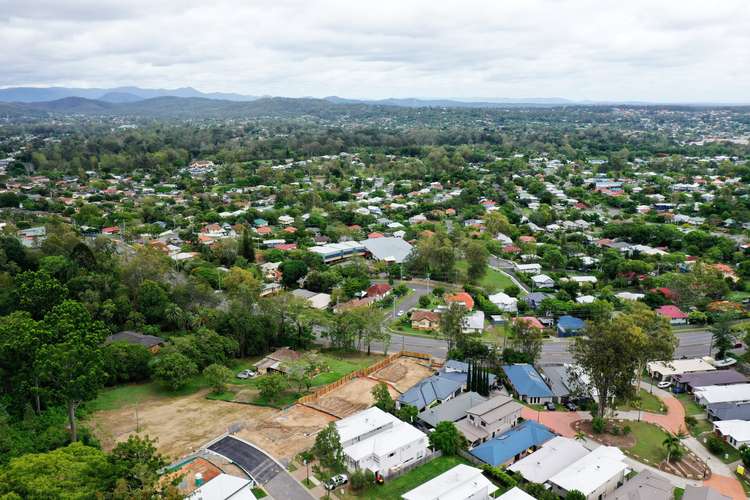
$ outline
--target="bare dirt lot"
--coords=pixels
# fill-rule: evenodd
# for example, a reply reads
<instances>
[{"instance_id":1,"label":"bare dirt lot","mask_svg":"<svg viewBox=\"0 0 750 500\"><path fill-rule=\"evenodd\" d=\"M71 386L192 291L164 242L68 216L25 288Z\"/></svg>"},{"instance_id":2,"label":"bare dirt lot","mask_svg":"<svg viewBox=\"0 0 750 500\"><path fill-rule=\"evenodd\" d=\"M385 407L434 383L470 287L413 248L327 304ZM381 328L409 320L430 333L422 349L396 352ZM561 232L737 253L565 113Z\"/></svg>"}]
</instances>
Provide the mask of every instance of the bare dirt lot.
<instances>
[{"instance_id":1,"label":"bare dirt lot","mask_svg":"<svg viewBox=\"0 0 750 500\"><path fill-rule=\"evenodd\" d=\"M174 459L190 452L223 433L233 424L240 422L247 426L261 421L278 412L273 409L206 399L207 389L188 396L151 401L139 404L137 413L140 430L140 435L148 435L153 438L158 438L158 450ZM120 409L96 412L88 423L92 426L105 449L111 449L117 442L126 440L129 435L136 433L136 406L128 406Z\"/></svg>"},{"instance_id":2,"label":"bare dirt lot","mask_svg":"<svg viewBox=\"0 0 750 500\"><path fill-rule=\"evenodd\" d=\"M315 403L309 403L308 406L319 409L338 418L343 418L370 407L375 403L371 394L372 389L378 382L372 379L359 377L352 380L321 397ZM393 397L398 397L398 393L389 388Z\"/></svg>"},{"instance_id":3,"label":"bare dirt lot","mask_svg":"<svg viewBox=\"0 0 750 500\"><path fill-rule=\"evenodd\" d=\"M421 380L433 374L433 370L428 366L424 360L408 357L401 357L394 361L393 363L370 375L371 377L388 383L397 389L401 394Z\"/></svg>"}]
</instances>

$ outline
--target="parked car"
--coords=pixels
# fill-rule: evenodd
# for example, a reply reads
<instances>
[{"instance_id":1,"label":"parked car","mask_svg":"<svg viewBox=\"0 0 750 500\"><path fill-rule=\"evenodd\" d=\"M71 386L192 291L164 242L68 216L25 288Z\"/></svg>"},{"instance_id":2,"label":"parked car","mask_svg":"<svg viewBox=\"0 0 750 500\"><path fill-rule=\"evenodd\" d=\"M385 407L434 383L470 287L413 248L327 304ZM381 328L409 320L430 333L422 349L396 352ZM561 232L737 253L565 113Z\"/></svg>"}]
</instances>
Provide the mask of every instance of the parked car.
<instances>
[{"instance_id":1,"label":"parked car","mask_svg":"<svg viewBox=\"0 0 750 500\"><path fill-rule=\"evenodd\" d=\"M569 411L574 412L572 411L577 411L578 409L577 405L571 401L569 401L565 403L565 406Z\"/></svg>"},{"instance_id":2,"label":"parked car","mask_svg":"<svg viewBox=\"0 0 750 500\"><path fill-rule=\"evenodd\" d=\"M343 474L339 474L332 477L324 483L324 488L328 490L332 490L347 483L348 479L347 475Z\"/></svg>"},{"instance_id":3,"label":"parked car","mask_svg":"<svg viewBox=\"0 0 750 500\"><path fill-rule=\"evenodd\" d=\"M546 402L544 405L547 410L551 411L555 411L556 407L554 403L552 402Z\"/></svg>"},{"instance_id":4,"label":"parked car","mask_svg":"<svg viewBox=\"0 0 750 500\"><path fill-rule=\"evenodd\" d=\"M658 388L665 389L669 388L671 385L671 381L662 381L657 384L657 386Z\"/></svg>"},{"instance_id":5,"label":"parked car","mask_svg":"<svg viewBox=\"0 0 750 500\"><path fill-rule=\"evenodd\" d=\"M238 373L236 376L239 379L248 379L257 376L257 372L254 372L256 371L250 369L246 369Z\"/></svg>"}]
</instances>

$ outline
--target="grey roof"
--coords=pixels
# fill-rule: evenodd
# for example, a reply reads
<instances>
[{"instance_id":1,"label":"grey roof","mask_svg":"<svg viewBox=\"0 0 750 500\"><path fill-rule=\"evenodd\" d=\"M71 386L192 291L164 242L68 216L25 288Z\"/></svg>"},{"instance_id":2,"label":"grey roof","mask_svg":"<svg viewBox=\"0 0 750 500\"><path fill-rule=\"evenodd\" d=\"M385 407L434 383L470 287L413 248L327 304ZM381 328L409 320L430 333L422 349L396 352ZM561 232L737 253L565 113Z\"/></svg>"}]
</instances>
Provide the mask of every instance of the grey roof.
<instances>
[{"instance_id":1,"label":"grey roof","mask_svg":"<svg viewBox=\"0 0 750 500\"><path fill-rule=\"evenodd\" d=\"M165 339L156 336L148 335L132 331L124 331L111 335L106 338L105 343L108 344L115 342L126 342L126 343L142 345L146 347L151 347L165 343Z\"/></svg>"},{"instance_id":2,"label":"grey roof","mask_svg":"<svg viewBox=\"0 0 750 500\"><path fill-rule=\"evenodd\" d=\"M687 485L683 496L683 500L731 500L731 498L723 495L716 491L707 487L698 487Z\"/></svg>"},{"instance_id":3,"label":"grey roof","mask_svg":"<svg viewBox=\"0 0 750 500\"><path fill-rule=\"evenodd\" d=\"M709 404L707 408L708 414L717 420L750 420L750 402L726 402L720 403Z\"/></svg>"},{"instance_id":4,"label":"grey roof","mask_svg":"<svg viewBox=\"0 0 750 500\"><path fill-rule=\"evenodd\" d=\"M313 292L309 290L303 289L296 289L292 291L292 295L304 299L309 299L318 294L315 292Z\"/></svg>"},{"instance_id":5,"label":"grey roof","mask_svg":"<svg viewBox=\"0 0 750 500\"><path fill-rule=\"evenodd\" d=\"M469 409L466 413L482 417L484 421L493 422L502 419L502 418L522 409L524 406L518 403L508 396L498 395Z\"/></svg>"},{"instance_id":6,"label":"grey roof","mask_svg":"<svg viewBox=\"0 0 750 500\"><path fill-rule=\"evenodd\" d=\"M444 400L454 393L460 390L463 384L440 376L431 376L419 382L413 386L398 398L398 403L414 406L420 411L430 404L438 400Z\"/></svg>"},{"instance_id":7,"label":"grey roof","mask_svg":"<svg viewBox=\"0 0 750 500\"><path fill-rule=\"evenodd\" d=\"M670 481L663 478L648 470L645 470L637 475L622 486L606 496L606 500L671 500L674 496L674 488Z\"/></svg>"},{"instance_id":8,"label":"grey roof","mask_svg":"<svg viewBox=\"0 0 750 500\"><path fill-rule=\"evenodd\" d=\"M417 416L419 419L435 428L439 422L444 421L454 422L466 416L466 411L476 405L488 400L475 392L467 392L436 406L425 410Z\"/></svg>"},{"instance_id":9,"label":"grey roof","mask_svg":"<svg viewBox=\"0 0 750 500\"><path fill-rule=\"evenodd\" d=\"M368 239L360 242L373 257L378 260L392 260L396 263L402 263L408 256L411 252L413 247L408 242L401 238L391 237Z\"/></svg>"},{"instance_id":10,"label":"grey roof","mask_svg":"<svg viewBox=\"0 0 750 500\"><path fill-rule=\"evenodd\" d=\"M570 391L569 384L570 376L567 371L567 367L562 365L550 365L542 367L542 370L547 379L548 384L555 397L566 397L570 395Z\"/></svg>"},{"instance_id":11,"label":"grey roof","mask_svg":"<svg viewBox=\"0 0 750 500\"><path fill-rule=\"evenodd\" d=\"M748 382L748 378L740 373L733 369L728 369L724 370L718 370L706 372L694 372L674 375L673 378L677 383L686 384L692 387L702 387L712 385L728 385Z\"/></svg>"}]
</instances>

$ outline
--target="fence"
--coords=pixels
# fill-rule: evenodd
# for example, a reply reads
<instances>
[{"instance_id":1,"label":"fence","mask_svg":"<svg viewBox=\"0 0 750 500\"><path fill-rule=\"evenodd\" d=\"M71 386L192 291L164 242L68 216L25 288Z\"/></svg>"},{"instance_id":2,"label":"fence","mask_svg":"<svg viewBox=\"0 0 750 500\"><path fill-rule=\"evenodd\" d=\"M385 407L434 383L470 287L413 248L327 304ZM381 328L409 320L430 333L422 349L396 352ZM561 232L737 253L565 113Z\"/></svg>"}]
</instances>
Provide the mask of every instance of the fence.
<instances>
[{"instance_id":1,"label":"fence","mask_svg":"<svg viewBox=\"0 0 750 500\"><path fill-rule=\"evenodd\" d=\"M397 478L424 464L429 462L441 456L442 456L442 451L438 450L433 452L418 460L400 468L400 469L392 473L387 476L387 480L392 480Z\"/></svg>"},{"instance_id":2,"label":"fence","mask_svg":"<svg viewBox=\"0 0 750 500\"><path fill-rule=\"evenodd\" d=\"M486 465L486 464L476 457L467 451L465 450L459 450L458 454L463 458L473 464L479 466Z\"/></svg>"},{"instance_id":3,"label":"fence","mask_svg":"<svg viewBox=\"0 0 750 500\"><path fill-rule=\"evenodd\" d=\"M374 364L348 374L336 381L321 387L315 390L311 393L298 399L298 403L303 404L310 403L315 401L322 396L338 388L352 380L359 377L365 377L389 365L402 356L422 359L431 360L430 356L426 354L413 352L402 351L388 355L386 358Z\"/></svg>"}]
</instances>

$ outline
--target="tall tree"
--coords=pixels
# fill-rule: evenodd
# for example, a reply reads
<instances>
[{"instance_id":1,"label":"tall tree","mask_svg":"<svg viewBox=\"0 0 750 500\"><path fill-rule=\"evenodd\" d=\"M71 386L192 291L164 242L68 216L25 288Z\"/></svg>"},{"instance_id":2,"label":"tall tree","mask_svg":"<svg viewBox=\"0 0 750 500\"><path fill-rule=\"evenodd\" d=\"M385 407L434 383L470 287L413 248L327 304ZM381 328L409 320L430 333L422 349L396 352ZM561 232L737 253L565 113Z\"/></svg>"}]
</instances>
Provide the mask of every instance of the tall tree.
<instances>
[{"instance_id":1,"label":"tall tree","mask_svg":"<svg viewBox=\"0 0 750 500\"><path fill-rule=\"evenodd\" d=\"M483 242L478 240L471 240L466 246L464 253L468 265L467 270L467 277L470 282L475 283L479 281L483 277L487 270L487 264L489 253Z\"/></svg>"},{"instance_id":2,"label":"tall tree","mask_svg":"<svg viewBox=\"0 0 750 500\"><path fill-rule=\"evenodd\" d=\"M529 359L529 363L533 364L537 361L541 353L543 342L542 332L528 321L521 319L517 319L511 325L512 343L513 349L524 354Z\"/></svg>"},{"instance_id":3,"label":"tall tree","mask_svg":"<svg viewBox=\"0 0 750 500\"><path fill-rule=\"evenodd\" d=\"M455 346L461 347L464 342L464 319L467 312L464 305L454 302L441 314L440 321L440 330L442 334L448 342L448 347L450 351Z\"/></svg>"},{"instance_id":4,"label":"tall tree","mask_svg":"<svg viewBox=\"0 0 750 500\"><path fill-rule=\"evenodd\" d=\"M256 259L255 248L254 242L251 233L248 228L242 231L242 236L240 244L240 255L246 259L250 263L254 263Z\"/></svg>"},{"instance_id":5,"label":"tall tree","mask_svg":"<svg viewBox=\"0 0 750 500\"><path fill-rule=\"evenodd\" d=\"M344 458L343 449L338 431L334 423L331 422L322 430L318 433L312 450L314 455L317 457L321 465L331 470L335 471L343 469L344 465Z\"/></svg>"},{"instance_id":6,"label":"tall tree","mask_svg":"<svg viewBox=\"0 0 750 500\"><path fill-rule=\"evenodd\" d=\"M734 342L732 336L730 324L726 316L722 316L711 328L713 347L718 351L716 356L719 360L724 359L728 351L734 346Z\"/></svg>"}]
</instances>

